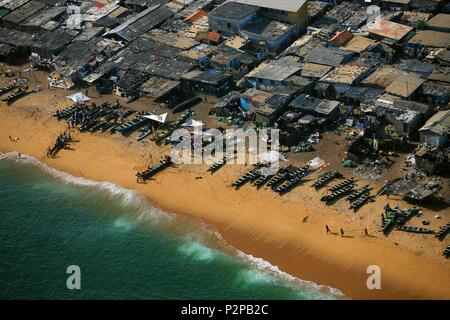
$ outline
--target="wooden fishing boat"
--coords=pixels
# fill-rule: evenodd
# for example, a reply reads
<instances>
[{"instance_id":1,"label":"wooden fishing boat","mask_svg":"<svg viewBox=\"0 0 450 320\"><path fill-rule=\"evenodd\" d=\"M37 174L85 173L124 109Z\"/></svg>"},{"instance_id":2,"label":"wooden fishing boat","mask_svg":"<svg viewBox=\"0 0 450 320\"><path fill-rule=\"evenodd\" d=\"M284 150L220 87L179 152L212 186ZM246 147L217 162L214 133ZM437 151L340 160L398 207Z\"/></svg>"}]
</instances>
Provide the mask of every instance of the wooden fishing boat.
<instances>
[{"instance_id":1,"label":"wooden fishing boat","mask_svg":"<svg viewBox=\"0 0 450 320\"><path fill-rule=\"evenodd\" d=\"M127 100L126 103L128 104L133 102L137 100L142 97L141 93L137 92L133 92L133 93L127 96Z\"/></svg>"},{"instance_id":2,"label":"wooden fishing boat","mask_svg":"<svg viewBox=\"0 0 450 320\"><path fill-rule=\"evenodd\" d=\"M130 133L136 130L149 123L151 120L147 118L142 115L139 115L134 119L130 121L124 123L118 126L114 129L114 131L119 132L123 134ZM149 115L151 114L146 114Z\"/></svg>"},{"instance_id":3,"label":"wooden fishing boat","mask_svg":"<svg viewBox=\"0 0 450 320\"><path fill-rule=\"evenodd\" d=\"M254 168L240 177L232 183L232 187L233 186L236 188L238 188L250 181L251 181L259 177L261 173L259 168Z\"/></svg>"},{"instance_id":4,"label":"wooden fishing boat","mask_svg":"<svg viewBox=\"0 0 450 320\"><path fill-rule=\"evenodd\" d=\"M214 173L224 166L227 162L227 161L232 159L234 157L232 156L225 156L223 157L215 163L209 167L207 171L212 173L210 174L213 174Z\"/></svg>"},{"instance_id":5,"label":"wooden fishing boat","mask_svg":"<svg viewBox=\"0 0 450 320\"><path fill-rule=\"evenodd\" d=\"M353 182L352 184L345 186L335 191L328 195L323 196L320 200L323 202L329 202L337 199L349 193L353 190L355 183Z\"/></svg>"},{"instance_id":6,"label":"wooden fishing boat","mask_svg":"<svg viewBox=\"0 0 450 320\"><path fill-rule=\"evenodd\" d=\"M276 192L280 194L283 194L289 191L293 188L299 184L300 184L304 177L308 176L314 172L313 170L305 169L300 169L295 175L295 176L291 178L280 186L275 189L275 193Z\"/></svg>"},{"instance_id":7,"label":"wooden fishing boat","mask_svg":"<svg viewBox=\"0 0 450 320\"><path fill-rule=\"evenodd\" d=\"M170 156L165 156L158 164L152 167L150 167L146 170L142 172L138 172L136 175L138 184L139 183L145 183L145 181L149 179L155 175L157 173L165 169L173 164L172 160L171 160Z\"/></svg>"},{"instance_id":8,"label":"wooden fishing boat","mask_svg":"<svg viewBox=\"0 0 450 320\"><path fill-rule=\"evenodd\" d=\"M365 204L369 201L375 198L373 197L375 196L371 196L370 193L366 193L361 196L355 201L351 204L350 209L357 209L364 205Z\"/></svg>"},{"instance_id":9,"label":"wooden fishing boat","mask_svg":"<svg viewBox=\"0 0 450 320\"><path fill-rule=\"evenodd\" d=\"M351 178L341 182L330 188L330 191L333 192L338 190L342 188L344 188L350 185L355 183L355 181L353 177Z\"/></svg>"},{"instance_id":10,"label":"wooden fishing boat","mask_svg":"<svg viewBox=\"0 0 450 320\"><path fill-rule=\"evenodd\" d=\"M2 95L11 91L15 89L19 85L15 84L10 84L12 85L8 85L4 87L0 88L0 95Z\"/></svg>"},{"instance_id":11,"label":"wooden fishing boat","mask_svg":"<svg viewBox=\"0 0 450 320\"><path fill-rule=\"evenodd\" d=\"M148 137L153 132L153 128L151 126L147 126L144 130L143 129L138 137L136 137L137 142L138 141L141 141Z\"/></svg>"},{"instance_id":12,"label":"wooden fishing boat","mask_svg":"<svg viewBox=\"0 0 450 320\"><path fill-rule=\"evenodd\" d=\"M449 244L443 252L442 255L447 258L449 258L450 256L450 246Z\"/></svg>"},{"instance_id":13,"label":"wooden fishing boat","mask_svg":"<svg viewBox=\"0 0 450 320\"><path fill-rule=\"evenodd\" d=\"M346 197L346 200L351 202L356 200L365 194L369 192L369 185L366 185L360 189L357 189L353 191L350 195Z\"/></svg>"},{"instance_id":14,"label":"wooden fishing boat","mask_svg":"<svg viewBox=\"0 0 450 320\"><path fill-rule=\"evenodd\" d=\"M76 106L67 107L61 110L56 111L53 115L53 116L58 118L58 120L63 119L69 118L74 112L80 108L80 106L78 105L74 105Z\"/></svg>"},{"instance_id":15,"label":"wooden fishing boat","mask_svg":"<svg viewBox=\"0 0 450 320\"><path fill-rule=\"evenodd\" d=\"M442 226L436 234L436 238L437 237L441 240L445 238L445 236L449 233L450 229L450 223L445 224L447 225Z\"/></svg>"},{"instance_id":16,"label":"wooden fishing boat","mask_svg":"<svg viewBox=\"0 0 450 320\"><path fill-rule=\"evenodd\" d=\"M12 92L4 98L2 100L3 102L7 102L9 104L22 97L29 93L27 91L28 88L26 87L22 88L19 88L16 90Z\"/></svg>"},{"instance_id":17,"label":"wooden fishing boat","mask_svg":"<svg viewBox=\"0 0 450 320\"><path fill-rule=\"evenodd\" d=\"M385 218L383 220L381 227L382 230L385 235L391 230L395 223L397 218L397 214L396 212L392 212L388 214L387 214Z\"/></svg>"},{"instance_id":18,"label":"wooden fishing boat","mask_svg":"<svg viewBox=\"0 0 450 320\"><path fill-rule=\"evenodd\" d=\"M274 176L274 174L266 175L263 174L252 184L258 188L262 187L265 184Z\"/></svg>"},{"instance_id":19,"label":"wooden fishing boat","mask_svg":"<svg viewBox=\"0 0 450 320\"><path fill-rule=\"evenodd\" d=\"M429 229L420 227L410 226L405 225L405 226L400 227L399 230L407 232L415 233L428 234L434 233L434 231Z\"/></svg>"},{"instance_id":20,"label":"wooden fishing boat","mask_svg":"<svg viewBox=\"0 0 450 320\"><path fill-rule=\"evenodd\" d=\"M342 176L339 172L335 171L329 171L331 172L322 173L324 174L320 175L318 179L313 183L312 187L319 189L321 188L333 180Z\"/></svg>"},{"instance_id":21,"label":"wooden fishing boat","mask_svg":"<svg viewBox=\"0 0 450 320\"><path fill-rule=\"evenodd\" d=\"M276 175L269 179L269 181L265 184L268 186L272 188L273 189L275 188L289 177L289 172L285 169L281 169Z\"/></svg>"},{"instance_id":22,"label":"wooden fishing boat","mask_svg":"<svg viewBox=\"0 0 450 320\"><path fill-rule=\"evenodd\" d=\"M397 210L398 214L397 215L396 225L399 226L403 226L413 215L417 214L417 213L419 210L415 208L409 208L407 209L401 210Z\"/></svg>"},{"instance_id":23,"label":"wooden fishing boat","mask_svg":"<svg viewBox=\"0 0 450 320\"><path fill-rule=\"evenodd\" d=\"M179 104L172 109L172 113L175 113L180 112L192 107L201 102L202 102L202 99L200 97L196 96L196 97L189 99Z\"/></svg>"}]
</instances>

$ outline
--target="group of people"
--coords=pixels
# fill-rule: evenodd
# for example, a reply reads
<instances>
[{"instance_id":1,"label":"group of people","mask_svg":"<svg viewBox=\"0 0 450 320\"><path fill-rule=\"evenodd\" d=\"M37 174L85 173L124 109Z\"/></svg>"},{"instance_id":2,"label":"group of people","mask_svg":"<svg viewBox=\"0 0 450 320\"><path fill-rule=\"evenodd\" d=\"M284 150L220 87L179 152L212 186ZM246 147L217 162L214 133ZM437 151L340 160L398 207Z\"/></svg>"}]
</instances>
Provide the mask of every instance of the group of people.
<instances>
[{"instance_id":1,"label":"group of people","mask_svg":"<svg viewBox=\"0 0 450 320\"><path fill-rule=\"evenodd\" d=\"M54 147L52 148L49 147L47 151L47 156L50 157L54 157L58 151L66 147L66 146L72 139L72 138L69 132L64 132L57 137Z\"/></svg>"},{"instance_id":2,"label":"group of people","mask_svg":"<svg viewBox=\"0 0 450 320\"><path fill-rule=\"evenodd\" d=\"M331 234L329 233L333 234L333 233L329 227L328 225L324 226L326 227L326 234ZM340 236L343 237L345 236L345 233L343 228L341 226L340 231ZM364 229L364 235L366 236L370 236L368 230L366 226Z\"/></svg>"}]
</instances>

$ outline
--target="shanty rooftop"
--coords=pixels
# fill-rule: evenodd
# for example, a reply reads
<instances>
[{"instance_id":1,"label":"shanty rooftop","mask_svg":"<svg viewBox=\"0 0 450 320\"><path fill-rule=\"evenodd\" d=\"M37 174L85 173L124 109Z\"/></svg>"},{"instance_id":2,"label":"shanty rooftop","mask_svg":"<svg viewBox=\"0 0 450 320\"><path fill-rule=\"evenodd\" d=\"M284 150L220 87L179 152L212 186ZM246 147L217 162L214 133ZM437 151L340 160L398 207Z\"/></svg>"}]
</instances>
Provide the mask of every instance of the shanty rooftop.
<instances>
[{"instance_id":1,"label":"shanty rooftop","mask_svg":"<svg viewBox=\"0 0 450 320\"><path fill-rule=\"evenodd\" d=\"M284 65L278 64L277 65L268 63L262 63L256 68L247 74L245 78L254 78L265 79L275 81L282 81L301 70L300 66L295 66L288 64Z\"/></svg>"},{"instance_id":2,"label":"shanty rooftop","mask_svg":"<svg viewBox=\"0 0 450 320\"><path fill-rule=\"evenodd\" d=\"M450 48L450 32L445 32L430 30L420 30L410 39L408 43L410 44L430 47L439 48Z\"/></svg>"},{"instance_id":3,"label":"shanty rooftop","mask_svg":"<svg viewBox=\"0 0 450 320\"><path fill-rule=\"evenodd\" d=\"M406 98L412 95L426 80L421 78L413 73L408 73L406 74L401 74L386 88L386 92L395 95L400 96Z\"/></svg>"},{"instance_id":4,"label":"shanty rooftop","mask_svg":"<svg viewBox=\"0 0 450 320\"><path fill-rule=\"evenodd\" d=\"M301 76L311 78L321 78L324 76L334 68L329 66L319 64L311 63L306 63L302 65Z\"/></svg>"},{"instance_id":5,"label":"shanty rooftop","mask_svg":"<svg viewBox=\"0 0 450 320\"><path fill-rule=\"evenodd\" d=\"M427 121L423 127L418 130L420 131L429 131L438 134L446 133L449 132L450 124L450 110L446 110L448 111L440 111L433 116Z\"/></svg>"},{"instance_id":6,"label":"shanty rooftop","mask_svg":"<svg viewBox=\"0 0 450 320\"><path fill-rule=\"evenodd\" d=\"M294 29L296 27L284 23L272 20L264 19L257 19L241 30L242 33L256 36L261 38L265 40L273 41L277 40L283 36L289 31Z\"/></svg>"},{"instance_id":7,"label":"shanty rooftop","mask_svg":"<svg viewBox=\"0 0 450 320\"><path fill-rule=\"evenodd\" d=\"M12 23L18 24L23 21L27 19L36 13L40 11L46 7L46 5L41 2L36 1L32 0L2 18L4 22L5 21Z\"/></svg>"},{"instance_id":8,"label":"shanty rooftop","mask_svg":"<svg viewBox=\"0 0 450 320\"><path fill-rule=\"evenodd\" d=\"M2 0L4 1L0 1L0 7L2 7L11 10L11 11L16 9L28 2L31 0Z\"/></svg>"},{"instance_id":9,"label":"shanty rooftop","mask_svg":"<svg viewBox=\"0 0 450 320\"><path fill-rule=\"evenodd\" d=\"M304 61L308 63L312 63L325 65L329 66L336 67L342 64L351 57L353 53L336 48L328 47L316 46L305 56Z\"/></svg>"},{"instance_id":10,"label":"shanty rooftop","mask_svg":"<svg viewBox=\"0 0 450 320\"><path fill-rule=\"evenodd\" d=\"M297 12L308 2L305 0L249 0L231 0L232 2L245 4L259 7L277 10L291 12Z\"/></svg>"},{"instance_id":11,"label":"shanty rooftop","mask_svg":"<svg viewBox=\"0 0 450 320\"><path fill-rule=\"evenodd\" d=\"M435 68L428 78L430 80L438 81L450 83L450 67L437 67L439 68Z\"/></svg>"},{"instance_id":12,"label":"shanty rooftop","mask_svg":"<svg viewBox=\"0 0 450 320\"><path fill-rule=\"evenodd\" d=\"M335 83L352 84L362 77L366 73L368 72L369 68L365 67L350 65L344 65L338 67L331 71L321 79L321 81Z\"/></svg>"},{"instance_id":13,"label":"shanty rooftop","mask_svg":"<svg viewBox=\"0 0 450 320\"><path fill-rule=\"evenodd\" d=\"M260 9L254 6L248 5L245 2L241 3L227 2L222 5L216 8L208 14L211 16L235 20L240 20L248 16L256 13Z\"/></svg>"},{"instance_id":14,"label":"shanty rooftop","mask_svg":"<svg viewBox=\"0 0 450 320\"><path fill-rule=\"evenodd\" d=\"M371 34L385 38L392 39L398 41L402 40L407 34L414 29L411 27L407 26L397 23L384 19L380 19L379 24L374 24L369 26L368 30Z\"/></svg>"},{"instance_id":15,"label":"shanty rooftop","mask_svg":"<svg viewBox=\"0 0 450 320\"><path fill-rule=\"evenodd\" d=\"M425 26L430 29L438 29L442 31L450 31L450 14L440 13L439 13L428 21L426 22Z\"/></svg>"},{"instance_id":16,"label":"shanty rooftop","mask_svg":"<svg viewBox=\"0 0 450 320\"><path fill-rule=\"evenodd\" d=\"M358 35L354 37L348 42L343 46L340 47L340 49L357 53L360 53L367 49L370 46L375 43L375 41L366 37Z\"/></svg>"},{"instance_id":17,"label":"shanty rooftop","mask_svg":"<svg viewBox=\"0 0 450 320\"><path fill-rule=\"evenodd\" d=\"M384 66L376 70L365 79L362 82L362 84L366 85L379 87L384 88L388 87L400 74L400 72L398 69L388 66Z\"/></svg>"}]
</instances>

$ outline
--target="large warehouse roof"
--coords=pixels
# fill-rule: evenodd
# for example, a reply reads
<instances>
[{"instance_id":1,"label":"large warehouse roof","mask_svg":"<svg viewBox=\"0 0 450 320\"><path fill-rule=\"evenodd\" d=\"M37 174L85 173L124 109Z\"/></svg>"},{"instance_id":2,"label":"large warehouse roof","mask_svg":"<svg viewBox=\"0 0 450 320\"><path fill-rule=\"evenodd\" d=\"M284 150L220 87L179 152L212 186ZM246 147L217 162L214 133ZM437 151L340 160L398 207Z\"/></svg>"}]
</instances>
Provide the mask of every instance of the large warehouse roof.
<instances>
[{"instance_id":1,"label":"large warehouse roof","mask_svg":"<svg viewBox=\"0 0 450 320\"><path fill-rule=\"evenodd\" d=\"M308 1L305 0L230 0L233 2L256 6L266 8L292 12L298 12L301 7Z\"/></svg>"}]
</instances>

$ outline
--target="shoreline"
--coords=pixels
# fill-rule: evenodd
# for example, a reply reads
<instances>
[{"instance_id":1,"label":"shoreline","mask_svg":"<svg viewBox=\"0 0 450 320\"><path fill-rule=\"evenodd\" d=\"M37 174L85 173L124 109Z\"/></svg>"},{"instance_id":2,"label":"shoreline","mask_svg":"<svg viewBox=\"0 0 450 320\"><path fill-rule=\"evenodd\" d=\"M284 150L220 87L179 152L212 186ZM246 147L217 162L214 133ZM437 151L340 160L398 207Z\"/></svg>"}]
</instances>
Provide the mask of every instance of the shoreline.
<instances>
[{"instance_id":1,"label":"shoreline","mask_svg":"<svg viewBox=\"0 0 450 320\"><path fill-rule=\"evenodd\" d=\"M165 151L146 143L137 143L134 139L114 136L73 132L78 142L72 145L74 150L63 150L56 159L46 159L45 149L53 143L56 135L67 129L64 122L59 122L47 113L63 106L64 101L57 101L53 106L41 107L44 102L33 94L9 106L0 105L0 152L6 153L16 151L31 155L48 166L75 176L97 181L107 181L137 192L148 199L152 206L182 216L193 217L217 230L229 245L245 253L265 260L282 271L303 280L339 289L344 295L353 299L450 299L450 267L447 261L437 254L445 246L429 236L395 233L386 238L376 230L382 208L386 204L406 206L400 199L381 197L355 214L341 207L326 207L318 202L319 195L309 187L312 180L282 198L268 191L245 186L238 190L231 189L228 184L248 168L244 166L226 166L214 175L207 174L205 166L183 166L168 169L146 184L140 185L135 182L135 173L150 164L156 163ZM368 290L366 284L368 276L366 270L369 265L379 265L382 271L382 290ZM336 232L342 225L346 232L346 237L326 235L324 228L325 222ZM372 237L361 236L364 225L368 225ZM450 217L443 212L439 224L447 223ZM9 136L20 138L18 142L10 142ZM425 209L432 216L435 212ZM309 222L304 223L305 216Z\"/></svg>"},{"instance_id":2,"label":"shoreline","mask_svg":"<svg viewBox=\"0 0 450 320\"><path fill-rule=\"evenodd\" d=\"M313 295L337 299L349 299L338 289L323 285L317 284L311 281L300 279L284 272L264 259L247 254L230 245L212 225L206 224L197 218L165 211L154 206L147 197L134 190L124 188L121 186L108 181L96 181L80 177L76 177L67 172L61 171L42 162L32 156L21 153L19 158L16 150L8 153L0 153L0 161L4 159L15 162L19 165L25 161L25 165L33 166L61 182L71 184L78 186L98 189L114 196L124 196L124 201L129 204L136 201L143 202L148 206L150 210L155 209L157 213L156 223L162 228L175 236L181 236L190 235L193 231L198 238L194 238L211 249L220 251L234 259L241 261L267 274L278 278L299 289L304 293L309 293ZM180 222L183 232L171 224ZM164 218L159 218L160 214Z\"/></svg>"}]
</instances>

